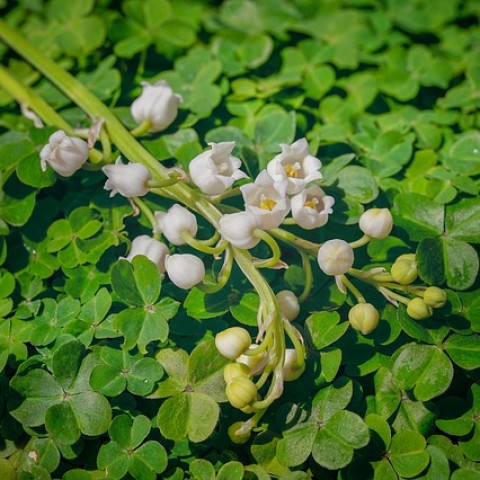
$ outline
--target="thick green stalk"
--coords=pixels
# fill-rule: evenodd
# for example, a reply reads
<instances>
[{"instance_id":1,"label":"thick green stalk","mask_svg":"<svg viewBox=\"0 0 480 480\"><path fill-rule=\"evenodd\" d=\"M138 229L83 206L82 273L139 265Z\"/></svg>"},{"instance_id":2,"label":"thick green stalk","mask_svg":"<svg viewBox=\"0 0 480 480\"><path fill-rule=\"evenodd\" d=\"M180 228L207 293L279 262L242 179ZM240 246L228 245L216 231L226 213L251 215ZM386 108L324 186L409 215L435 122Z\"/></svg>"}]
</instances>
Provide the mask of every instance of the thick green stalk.
<instances>
[{"instance_id":1,"label":"thick green stalk","mask_svg":"<svg viewBox=\"0 0 480 480\"><path fill-rule=\"evenodd\" d=\"M54 125L62 129L69 135L73 135L73 129L57 112L40 97L28 87L20 83L16 78L11 75L7 69L0 65L0 84L2 88L20 104L24 104L41 116L44 122L49 125Z\"/></svg>"}]
</instances>

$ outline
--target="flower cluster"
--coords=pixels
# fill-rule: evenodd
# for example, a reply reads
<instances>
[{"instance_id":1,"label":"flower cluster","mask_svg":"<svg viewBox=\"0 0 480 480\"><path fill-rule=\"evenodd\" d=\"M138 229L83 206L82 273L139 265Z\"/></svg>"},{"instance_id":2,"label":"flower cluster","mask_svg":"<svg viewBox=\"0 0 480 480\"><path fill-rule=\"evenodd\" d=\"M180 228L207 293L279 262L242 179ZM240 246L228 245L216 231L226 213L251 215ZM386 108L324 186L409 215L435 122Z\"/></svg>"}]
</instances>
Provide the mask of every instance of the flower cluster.
<instances>
[{"instance_id":1,"label":"flower cluster","mask_svg":"<svg viewBox=\"0 0 480 480\"><path fill-rule=\"evenodd\" d=\"M290 145L280 144L280 151L254 179L241 170L242 161L233 154L235 142L210 143L208 149L191 160L189 167L189 180L201 193L190 189L181 198L190 209L175 202L167 211L153 211L139 198L187 178L183 171L158 171L139 162L123 162L119 156L113 163L110 147L102 136L101 124L88 133L88 143L81 139L67 136L63 131L54 132L40 154L42 170L49 165L62 176L71 176L90 159L93 167L101 168L107 177L105 189L128 199L136 213L143 211L153 227L151 235L140 235L133 239L126 260L130 261L138 255L144 255L179 288L188 290L196 286L208 293L220 291L229 279L235 258L240 267L251 273L245 275L257 290L259 301L257 316L258 332L255 344L246 328L230 327L215 336L216 347L223 356L234 361L224 368L225 392L230 404L245 413L255 413L248 422L235 422L228 431L235 443L242 443L248 440L251 429L272 402L282 394L284 382L297 380L305 369L305 350L301 333L293 323L301 312L301 303L309 297L313 281L310 257L314 257L323 274L334 277L340 291L350 295L349 301L353 303L348 313L348 320L352 328L364 335L371 334L380 322L380 314L373 304L366 301L357 284L363 282L374 288L395 305L405 304L408 315L417 321L432 316L433 309L444 307L447 295L439 288L412 285L417 277L417 262L414 254L400 255L388 271L381 267L362 270L355 268L355 249L365 246L371 240L382 240L389 236L393 228L393 217L387 208L370 208L360 216L358 225L363 236L352 243L337 237L321 243L310 242L279 228L283 225L295 225L306 230L312 230L326 226L336 200L320 188L322 161L310 154L307 139L301 138ZM139 125L132 133L137 136L167 129L177 116L181 99L164 80L154 84L142 83L143 92L131 105L132 116ZM289 268L282 258L277 236L299 252L305 272L305 290L298 296L289 290L281 290L275 294L257 268ZM206 271L203 259L191 253L172 253L172 249L184 246L223 260L223 266L211 283L204 283ZM217 230L210 240L197 240L197 216L190 210L205 217ZM267 259L254 258L249 251L262 241L266 242L272 252L272 257ZM219 204L223 199L236 195L243 197L243 210L233 211L230 205L224 211ZM98 136L104 148L103 155L92 147ZM270 385L262 400L259 392L269 379ZM200 206L209 205L209 216ZM176 198L170 191L166 197Z\"/></svg>"}]
</instances>

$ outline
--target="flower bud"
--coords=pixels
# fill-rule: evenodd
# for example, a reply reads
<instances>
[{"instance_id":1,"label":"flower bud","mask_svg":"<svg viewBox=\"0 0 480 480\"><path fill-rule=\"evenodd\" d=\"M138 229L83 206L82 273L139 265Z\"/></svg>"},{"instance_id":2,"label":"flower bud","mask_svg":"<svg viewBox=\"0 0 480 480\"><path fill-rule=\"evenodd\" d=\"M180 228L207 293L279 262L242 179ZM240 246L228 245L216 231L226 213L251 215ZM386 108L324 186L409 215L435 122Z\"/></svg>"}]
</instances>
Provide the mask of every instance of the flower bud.
<instances>
[{"instance_id":1,"label":"flower bud","mask_svg":"<svg viewBox=\"0 0 480 480\"><path fill-rule=\"evenodd\" d=\"M246 174L240 170L241 164L241 160L231 155L236 142L227 142L213 143L208 144L213 148L209 151L203 152L192 160L189 165L189 171L190 177L194 184L204 193L208 195L218 195L222 194L237 180L244 178L248 178Z\"/></svg>"},{"instance_id":2,"label":"flower bud","mask_svg":"<svg viewBox=\"0 0 480 480\"><path fill-rule=\"evenodd\" d=\"M432 310L430 306L425 303L423 299L417 297L409 301L407 308L407 314L412 318L416 320L422 320L427 318L432 315Z\"/></svg>"},{"instance_id":3,"label":"flower bud","mask_svg":"<svg viewBox=\"0 0 480 480\"><path fill-rule=\"evenodd\" d=\"M132 241L131 248L126 260L130 261L138 255L143 255L157 265L161 273L165 273L165 262L166 256L170 254L168 247L163 243L146 235L142 235L137 237Z\"/></svg>"},{"instance_id":4,"label":"flower bud","mask_svg":"<svg viewBox=\"0 0 480 480\"><path fill-rule=\"evenodd\" d=\"M266 352L263 351L255 355L248 355L242 354L236 358L236 363L243 364L248 367L250 371L255 369L260 363L264 362L267 356ZM258 348L258 344L253 344L248 348L249 350L253 349Z\"/></svg>"},{"instance_id":5,"label":"flower bud","mask_svg":"<svg viewBox=\"0 0 480 480\"><path fill-rule=\"evenodd\" d=\"M245 407L255 400L257 395L257 390L254 383L246 377L236 377L232 382L227 385L226 390L226 395L230 403L236 408L241 409Z\"/></svg>"},{"instance_id":6,"label":"flower bud","mask_svg":"<svg viewBox=\"0 0 480 480\"><path fill-rule=\"evenodd\" d=\"M240 363L230 363L225 366L223 370L223 378L227 384L231 383L234 379L241 376L248 378L249 373L249 369L246 364Z\"/></svg>"},{"instance_id":7,"label":"flower bud","mask_svg":"<svg viewBox=\"0 0 480 480\"><path fill-rule=\"evenodd\" d=\"M215 338L215 344L219 352L225 357L231 359L235 359L241 355L251 344L251 338L249 332L245 329L241 327L231 327L217 334Z\"/></svg>"},{"instance_id":8,"label":"flower bud","mask_svg":"<svg viewBox=\"0 0 480 480\"><path fill-rule=\"evenodd\" d=\"M434 286L430 286L425 290L423 300L427 305L433 308L441 308L445 305L447 300L447 296L444 290Z\"/></svg>"},{"instance_id":9,"label":"flower bud","mask_svg":"<svg viewBox=\"0 0 480 480\"><path fill-rule=\"evenodd\" d=\"M346 273L353 266L354 260L354 253L352 248L346 241L339 239L335 239L325 242L320 248L318 254L318 262L321 270L328 275L340 275Z\"/></svg>"},{"instance_id":10,"label":"flower bud","mask_svg":"<svg viewBox=\"0 0 480 480\"><path fill-rule=\"evenodd\" d=\"M405 254L398 257L391 267L391 274L395 282L396 282L402 285L406 285L410 284L416 280L418 272L417 264L415 254Z\"/></svg>"},{"instance_id":11,"label":"flower bud","mask_svg":"<svg viewBox=\"0 0 480 480\"><path fill-rule=\"evenodd\" d=\"M285 349L285 357L283 371L284 381L293 381L299 378L305 370L305 363L303 363L301 367L298 362L297 350L290 348Z\"/></svg>"},{"instance_id":12,"label":"flower bud","mask_svg":"<svg viewBox=\"0 0 480 480\"><path fill-rule=\"evenodd\" d=\"M363 335L367 335L373 331L378 325L380 316L378 311L372 304L368 303L358 303L351 308L348 314L348 319L351 326L356 330L360 331Z\"/></svg>"},{"instance_id":13,"label":"flower bud","mask_svg":"<svg viewBox=\"0 0 480 480\"><path fill-rule=\"evenodd\" d=\"M169 242L177 246L186 244L185 240L181 237L183 232L188 232L190 235L195 236L197 232L197 221L195 215L179 204L175 204L166 212L156 212L154 213L156 224L154 228L154 233L162 233Z\"/></svg>"},{"instance_id":14,"label":"flower bud","mask_svg":"<svg viewBox=\"0 0 480 480\"><path fill-rule=\"evenodd\" d=\"M44 146L40 152L41 164L42 171L46 171L48 163L52 169L61 175L67 177L71 176L84 165L88 158L89 154L89 148L87 143L83 139L67 136L64 131L60 130L52 134L49 138L49 143Z\"/></svg>"},{"instance_id":15,"label":"flower bud","mask_svg":"<svg viewBox=\"0 0 480 480\"><path fill-rule=\"evenodd\" d=\"M157 132L166 129L176 119L178 112L178 106L183 100L181 96L175 93L167 82L161 80L152 85L147 82L142 82L142 94L131 104L131 112L133 117L138 124L148 121L151 125L150 132Z\"/></svg>"},{"instance_id":16,"label":"flower bud","mask_svg":"<svg viewBox=\"0 0 480 480\"><path fill-rule=\"evenodd\" d=\"M114 165L105 165L102 169L108 178L104 187L107 190L111 190L110 196L113 196L117 193L128 198L136 197L146 195L149 191L148 183L152 178L151 174L147 167L140 163L133 163L123 164L119 156Z\"/></svg>"},{"instance_id":17,"label":"flower bud","mask_svg":"<svg viewBox=\"0 0 480 480\"><path fill-rule=\"evenodd\" d=\"M292 291L288 290L282 290L276 294L277 301L280 309L284 316L290 321L292 321L296 319L300 311L300 305L297 297Z\"/></svg>"},{"instance_id":18,"label":"flower bud","mask_svg":"<svg viewBox=\"0 0 480 480\"><path fill-rule=\"evenodd\" d=\"M260 228L260 224L256 216L248 212L240 212L236 213L223 215L219 223L219 231L225 240L229 242L234 246L243 249L249 249L254 247L259 243L260 239L254 236L254 231Z\"/></svg>"},{"instance_id":19,"label":"flower bud","mask_svg":"<svg viewBox=\"0 0 480 480\"><path fill-rule=\"evenodd\" d=\"M204 279L205 273L205 268L201 259L191 254L173 254L175 255L168 256L165 263L167 273L172 283L173 283L180 288L185 289L189 289L198 284Z\"/></svg>"},{"instance_id":20,"label":"flower bud","mask_svg":"<svg viewBox=\"0 0 480 480\"><path fill-rule=\"evenodd\" d=\"M249 439L251 435L251 429L250 431L249 429L247 433L236 433L238 432L240 428L244 426L244 422L238 421L232 424L228 429L228 434L230 439L233 443L241 445L241 444L245 444Z\"/></svg>"},{"instance_id":21,"label":"flower bud","mask_svg":"<svg viewBox=\"0 0 480 480\"><path fill-rule=\"evenodd\" d=\"M383 239L389 236L393 227L393 218L388 208L373 208L364 212L359 219L359 227L362 232L372 238L377 239Z\"/></svg>"}]
</instances>

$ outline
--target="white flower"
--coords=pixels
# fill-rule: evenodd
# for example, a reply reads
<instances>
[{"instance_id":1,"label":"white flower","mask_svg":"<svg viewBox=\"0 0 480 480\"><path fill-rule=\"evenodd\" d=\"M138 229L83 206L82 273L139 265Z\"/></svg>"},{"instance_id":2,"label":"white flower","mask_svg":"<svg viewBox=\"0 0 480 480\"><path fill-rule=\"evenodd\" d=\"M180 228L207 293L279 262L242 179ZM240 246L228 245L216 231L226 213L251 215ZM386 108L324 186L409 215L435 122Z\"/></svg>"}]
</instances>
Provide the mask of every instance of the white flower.
<instances>
[{"instance_id":1,"label":"white flower","mask_svg":"<svg viewBox=\"0 0 480 480\"><path fill-rule=\"evenodd\" d=\"M67 136L64 131L60 130L52 134L49 138L49 143L44 146L40 152L41 164L42 171L46 171L47 167L47 163L58 173L63 176L68 177L72 175L84 165L88 158L89 154L89 148L87 143L83 139Z\"/></svg>"},{"instance_id":2,"label":"white flower","mask_svg":"<svg viewBox=\"0 0 480 480\"><path fill-rule=\"evenodd\" d=\"M189 171L190 177L195 185L204 193L208 195L219 195L224 193L236 180L249 177L245 173L240 170L241 164L241 160L231 155L236 142L222 142L220 143L209 143L212 149L202 153L193 159L189 165Z\"/></svg>"},{"instance_id":3,"label":"white flower","mask_svg":"<svg viewBox=\"0 0 480 480\"><path fill-rule=\"evenodd\" d=\"M257 177L254 183L247 184L240 187L244 199L246 211L255 215L259 221L262 229L266 230L276 228L283 222L290 209L290 202L286 195L286 181L275 182L266 170L262 170Z\"/></svg>"},{"instance_id":4,"label":"white flower","mask_svg":"<svg viewBox=\"0 0 480 480\"><path fill-rule=\"evenodd\" d=\"M359 227L363 233L374 239L383 239L390 235L393 227L393 218L388 208L373 208L364 212L359 219Z\"/></svg>"},{"instance_id":5,"label":"white flower","mask_svg":"<svg viewBox=\"0 0 480 480\"><path fill-rule=\"evenodd\" d=\"M326 275L341 275L347 272L353 266L354 260L354 253L352 248L346 241L339 239L335 239L325 242L320 248L318 254L318 262L321 269Z\"/></svg>"},{"instance_id":6,"label":"white flower","mask_svg":"<svg viewBox=\"0 0 480 480\"><path fill-rule=\"evenodd\" d=\"M326 224L328 220L328 215L332 213L332 207L335 202L334 198L325 194L325 192L317 185L313 185L291 198L292 215L298 225L305 229L309 230L315 228L320 227Z\"/></svg>"},{"instance_id":7,"label":"white flower","mask_svg":"<svg viewBox=\"0 0 480 480\"><path fill-rule=\"evenodd\" d=\"M254 231L260 228L260 223L256 216L248 212L240 212L236 213L223 215L219 223L219 231L225 240L229 242L234 246L243 249L249 249L254 247L259 243L260 239L254 236Z\"/></svg>"},{"instance_id":8,"label":"white flower","mask_svg":"<svg viewBox=\"0 0 480 480\"><path fill-rule=\"evenodd\" d=\"M189 289L203 281L205 274L205 268L201 259L191 254L173 254L175 255L167 256L165 264L167 273L171 281L180 288L185 289Z\"/></svg>"},{"instance_id":9,"label":"white flower","mask_svg":"<svg viewBox=\"0 0 480 480\"><path fill-rule=\"evenodd\" d=\"M156 225L154 229L154 233L161 233L174 245L185 245L186 241L182 237L182 233L186 232L194 236L196 235L198 226L195 215L179 204L175 204L166 212L155 212Z\"/></svg>"},{"instance_id":10,"label":"white flower","mask_svg":"<svg viewBox=\"0 0 480 480\"><path fill-rule=\"evenodd\" d=\"M241 355L252 344L249 332L245 329L241 327L231 327L217 334L215 338L215 345L220 353L227 358L231 359L235 359Z\"/></svg>"},{"instance_id":11,"label":"white flower","mask_svg":"<svg viewBox=\"0 0 480 480\"><path fill-rule=\"evenodd\" d=\"M140 163L133 163L123 164L119 156L114 165L105 165L102 169L108 178L104 188L111 191L110 197L118 193L128 198L142 196L149 192L148 181L152 179L151 174L147 167Z\"/></svg>"},{"instance_id":12,"label":"white flower","mask_svg":"<svg viewBox=\"0 0 480 480\"><path fill-rule=\"evenodd\" d=\"M142 94L131 104L131 113L136 122L140 124L146 121L151 123L150 132L157 132L165 129L176 119L178 112L178 106L183 100L181 96L175 93L167 82L161 80L152 85L147 82L142 82Z\"/></svg>"},{"instance_id":13,"label":"white flower","mask_svg":"<svg viewBox=\"0 0 480 480\"><path fill-rule=\"evenodd\" d=\"M163 243L147 235L141 235L132 240L131 248L126 260L130 261L138 255L143 255L157 265L161 273L165 273L165 262L166 256L170 254L168 247Z\"/></svg>"},{"instance_id":14,"label":"white flower","mask_svg":"<svg viewBox=\"0 0 480 480\"><path fill-rule=\"evenodd\" d=\"M282 290L276 294L277 301L280 309L283 314L289 321L293 321L298 315L300 311L300 305L297 297L292 291L288 290Z\"/></svg>"},{"instance_id":15,"label":"white flower","mask_svg":"<svg viewBox=\"0 0 480 480\"><path fill-rule=\"evenodd\" d=\"M276 156L268 163L267 168L269 173L275 181L287 180L287 194L297 194L309 183L315 180L321 179L322 175L319 171L322 165L319 159L309 154L307 139L302 138L290 145L284 144L280 144L282 152Z\"/></svg>"}]
</instances>

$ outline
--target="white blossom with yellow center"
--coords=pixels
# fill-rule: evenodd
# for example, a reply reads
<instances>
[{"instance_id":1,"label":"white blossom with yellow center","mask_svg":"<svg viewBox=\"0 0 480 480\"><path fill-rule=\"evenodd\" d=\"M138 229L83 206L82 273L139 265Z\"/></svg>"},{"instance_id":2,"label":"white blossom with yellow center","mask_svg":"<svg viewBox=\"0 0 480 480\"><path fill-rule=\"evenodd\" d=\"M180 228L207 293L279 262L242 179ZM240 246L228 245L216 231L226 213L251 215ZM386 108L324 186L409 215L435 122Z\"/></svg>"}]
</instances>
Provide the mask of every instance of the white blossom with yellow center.
<instances>
[{"instance_id":1,"label":"white blossom with yellow center","mask_svg":"<svg viewBox=\"0 0 480 480\"><path fill-rule=\"evenodd\" d=\"M332 213L332 207L335 201L333 197L326 195L324 191L317 185L313 185L291 198L292 215L298 225L305 229L311 229L323 226L328 222L328 215Z\"/></svg>"},{"instance_id":2,"label":"white blossom with yellow center","mask_svg":"<svg viewBox=\"0 0 480 480\"><path fill-rule=\"evenodd\" d=\"M290 145L284 144L280 144L282 152L273 158L267 165L267 170L275 182L282 181L287 181L287 186L286 193L290 195L297 194L302 191L305 186L314 181L322 178L320 171L322 165L319 159L309 154L308 143L304 137Z\"/></svg>"},{"instance_id":3,"label":"white blossom with yellow center","mask_svg":"<svg viewBox=\"0 0 480 480\"><path fill-rule=\"evenodd\" d=\"M281 224L290 210L290 201L286 196L286 181L275 182L265 169L257 177L254 183L243 185L240 189L244 199L246 211L254 215L258 220L260 227L265 230L276 228Z\"/></svg>"}]
</instances>

